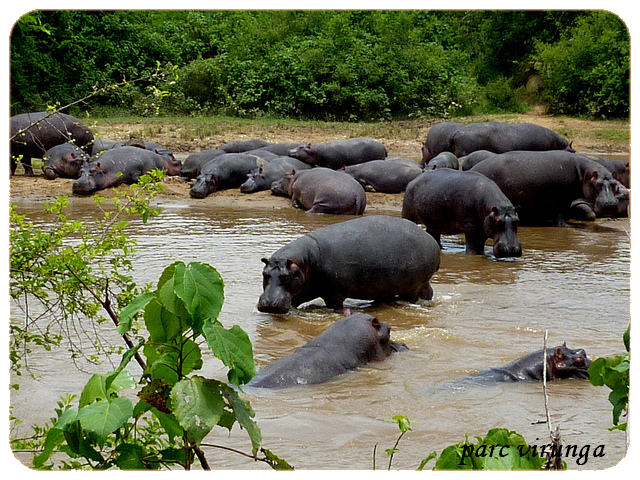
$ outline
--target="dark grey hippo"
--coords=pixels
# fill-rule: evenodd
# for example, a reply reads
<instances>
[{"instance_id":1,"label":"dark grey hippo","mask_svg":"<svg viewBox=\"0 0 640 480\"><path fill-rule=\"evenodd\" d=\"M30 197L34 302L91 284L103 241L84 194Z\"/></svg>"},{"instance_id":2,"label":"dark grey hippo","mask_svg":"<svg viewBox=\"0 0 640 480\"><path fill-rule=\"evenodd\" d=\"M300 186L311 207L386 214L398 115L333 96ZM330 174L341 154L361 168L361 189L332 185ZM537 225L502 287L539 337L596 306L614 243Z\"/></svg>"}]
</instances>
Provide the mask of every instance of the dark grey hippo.
<instances>
[{"instance_id":1,"label":"dark grey hippo","mask_svg":"<svg viewBox=\"0 0 640 480\"><path fill-rule=\"evenodd\" d=\"M15 173L18 161L23 164L26 176L34 176L31 164L32 158L42 158L47 150L57 145L71 142L88 152L90 145L94 138L93 133L77 117L58 112L51 114L47 112L37 112L15 115L10 118L10 139L11 175Z\"/></svg>"},{"instance_id":2,"label":"dark grey hippo","mask_svg":"<svg viewBox=\"0 0 640 480\"><path fill-rule=\"evenodd\" d=\"M369 300L389 300L397 297L415 303L421 298L429 300L434 296L429 281L440 265L440 249L436 241L419 226L407 220L396 217L377 215L358 218L320 228L293 241L276 251L269 259L263 257L263 292L258 301L258 311L281 314L304 303L321 297L329 309L340 310L346 298Z\"/></svg>"},{"instance_id":3,"label":"dark grey hippo","mask_svg":"<svg viewBox=\"0 0 640 480\"><path fill-rule=\"evenodd\" d=\"M296 148L291 150L289 155L310 165L329 168L336 170L340 169L345 166L353 165L373 160L381 160L386 158L387 154L386 148L380 142L367 138L353 138L355 139L338 140L315 144L300 145Z\"/></svg>"},{"instance_id":4,"label":"dark grey hippo","mask_svg":"<svg viewBox=\"0 0 640 480\"><path fill-rule=\"evenodd\" d=\"M630 188L630 179L631 181L630 167L629 163L621 160L607 159L591 154L581 154L601 164L611 172L614 179L618 180L622 185L628 189Z\"/></svg>"},{"instance_id":5,"label":"dark grey hippo","mask_svg":"<svg viewBox=\"0 0 640 480\"><path fill-rule=\"evenodd\" d=\"M496 155L496 154L487 150L478 150L469 154L458 159L459 169L463 171L469 170L479 163L483 160L492 156Z\"/></svg>"},{"instance_id":6,"label":"dark grey hippo","mask_svg":"<svg viewBox=\"0 0 640 480\"><path fill-rule=\"evenodd\" d=\"M140 176L154 169L164 170L174 175L180 174L180 163L175 160L172 155L160 155L151 151L136 147L128 146L116 148L100 153L97 157L93 157L82 167L79 178L74 182L72 187L73 193L81 195L88 195L100 190L124 184L132 184L138 182Z\"/></svg>"},{"instance_id":7,"label":"dark grey hippo","mask_svg":"<svg viewBox=\"0 0 640 480\"><path fill-rule=\"evenodd\" d=\"M532 381L542 381L544 377L544 350L541 349L502 367L488 369L466 379L466 381L479 382L509 382ZM551 381L565 379L589 379L588 369L591 363L583 349L572 350L567 347L565 342L562 346L547 349L546 359L547 365L546 380Z\"/></svg>"},{"instance_id":8,"label":"dark grey hippo","mask_svg":"<svg viewBox=\"0 0 640 480\"><path fill-rule=\"evenodd\" d=\"M280 180L289 172L306 170L312 167L300 161L288 156L280 156L270 161L267 165L260 167L258 171L253 172L248 175L247 179L240 187L241 192L246 193L253 193L270 189L272 184Z\"/></svg>"},{"instance_id":9,"label":"dark grey hippo","mask_svg":"<svg viewBox=\"0 0 640 480\"><path fill-rule=\"evenodd\" d=\"M453 153L459 158L478 150L486 150L496 153L503 153L517 150L534 151L563 150L574 153L570 143L563 137L550 129L532 123L510 124L496 122L473 123L459 128L451 139L451 144L447 150Z\"/></svg>"},{"instance_id":10,"label":"dark grey hippo","mask_svg":"<svg viewBox=\"0 0 640 480\"><path fill-rule=\"evenodd\" d=\"M70 143L65 143L53 147L47 150L43 156L44 165L42 170L47 179L52 180L59 177L64 178L79 178L81 169L84 164L89 158L88 154L74 144Z\"/></svg>"},{"instance_id":11,"label":"dark grey hippo","mask_svg":"<svg viewBox=\"0 0 640 480\"><path fill-rule=\"evenodd\" d=\"M459 166L458 158L454 154L450 152L441 152L427 163L425 170L433 170L437 169L446 168L458 170Z\"/></svg>"},{"instance_id":12,"label":"dark grey hippo","mask_svg":"<svg viewBox=\"0 0 640 480\"><path fill-rule=\"evenodd\" d=\"M109 150L123 145L124 142L120 140L116 140L105 138L96 138L93 143L91 152L91 156L94 156L101 152Z\"/></svg>"},{"instance_id":13,"label":"dark grey hippo","mask_svg":"<svg viewBox=\"0 0 640 480\"><path fill-rule=\"evenodd\" d=\"M226 154L223 150L215 149L211 149L191 154L184 160L181 171L181 176L187 179L194 179L199 175L202 167L207 163L215 158Z\"/></svg>"},{"instance_id":14,"label":"dark grey hippo","mask_svg":"<svg viewBox=\"0 0 640 480\"><path fill-rule=\"evenodd\" d=\"M630 201L630 190L623 186L621 182L614 186L614 194L618 202L618 207L614 210L608 210L604 216L618 218L629 217ZM594 210L594 206L585 199L579 199L572 202L569 217L571 219L593 221L598 217Z\"/></svg>"},{"instance_id":15,"label":"dark grey hippo","mask_svg":"<svg viewBox=\"0 0 640 480\"><path fill-rule=\"evenodd\" d=\"M295 171L284 175L282 179L272 186L272 192L279 192L291 198L295 207L304 208L309 213L318 213L344 215L362 215L366 207L366 195L362 186L352 177L343 171L320 167L316 167L307 170Z\"/></svg>"},{"instance_id":16,"label":"dark grey hippo","mask_svg":"<svg viewBox=\"0 0 640 480\"><path fill-rule=\"evenodd\" d=\"M597 216L604 216L617 211L619 203L615 196L616 189L619 184L608 170L596 162L580 155L558 150L541 152L515 151L493 156L484 160L470 170L484 174L495 182L515 207L519 208L518 213L521 223L542 225L549 223L559 226L566 226L566 219L570 217L571 204L576 200L584 199L592 205Z\"/></svg>"},{"instance_id":17,"label":"dark grey hippo","mask_svg":"<svg viewBox=\"0 0 640 480\"><path fill-rule=\"evenodd\" d=\"M449 151L451 140L456 131L463 126L463 124L452 122L441 122L430 127L426 139L422 147L422 156L421 167L424 168L430 160L442 152Z\"/></svg>"},{"instance_id":18,"label":"dark grey hippo","mask_svg":"<svg viewBox=\"0 0 640 480\"><path fill-rule=\"evenodd\" d=\"M345 172L351 176L362 185L365 190L392 194L401 193L405 190L408 183L420 174L422 170L417 162L411 162L411 164L399 161L381 160L374 160L366 163L346 167Z\"/></svg>"},{"instance_id":19,"label":"dark grey hippo","mask_svg":"<svg viewBox=\"0 0 640 480\"><path fill-rule=\"evenodd\" d=\"M191 198L203 198L219 190L236 188L246 181L247 177L250 173L267 164L264 160L257 156L240 153L230 153L215 158L211 160L202 167L200 173L190 191Z\"/></svg>"},{"instance_id":20,"label":"dark grey hippo","mask_svg":"<svg viewBox=\"0 0 640 480\"><path fill-rule=\"evenodd\" d=\"M426 226L428 232L440 243L440 235L465 233L466 254L484 254L484 244L489 237L493 240L493 253L496 258L520 257L522 253L520 242L517 237L518 217L512 204L495 183L480 173L470 171L466 172L450 169L439 169L431 171L426 171L408 185L403 202L402 217Z\"/></svg>"},{"instance_id":21,"label":"dark grey hippo","mask_svg":"<svg viewBox=\"0 0 640 480\"><path fill-rule=\"evenodd\" d=\"M318 384L372 362L378 362L384 360L394 352L407 350L406 345L390 341L390 328L388 323L379 321L372 315L357 313L338 320L319 335L289 355L281 358L260 370L248 385L263 388L284 388L299 385Z\"/></svg>"},{"instance_id":22,"label":"dark grey hippo","mask_svg":"<svg viewBox=\"0 0 640 480\"><path fill-rule=\"evenodd\" d=\"M264 147L270 145L270 142L260 139L250 139L246 140L241 140L223 144L217 147L218 149L222 150L227 153L242 153Z\"/></svg>"},{"instance_id":23,"label":"dark grey hippo","mask_svg":"<svg viewBox=\"0 0 640 480\"><path fill-rule=\"evenodd\" d=\"M261 149L274 153L279 156L288 156L292 149L297 149L301 145L305 144L301 142L283 142L279 143L271 144L261 147Z\"/></svg>"}]
</instances>

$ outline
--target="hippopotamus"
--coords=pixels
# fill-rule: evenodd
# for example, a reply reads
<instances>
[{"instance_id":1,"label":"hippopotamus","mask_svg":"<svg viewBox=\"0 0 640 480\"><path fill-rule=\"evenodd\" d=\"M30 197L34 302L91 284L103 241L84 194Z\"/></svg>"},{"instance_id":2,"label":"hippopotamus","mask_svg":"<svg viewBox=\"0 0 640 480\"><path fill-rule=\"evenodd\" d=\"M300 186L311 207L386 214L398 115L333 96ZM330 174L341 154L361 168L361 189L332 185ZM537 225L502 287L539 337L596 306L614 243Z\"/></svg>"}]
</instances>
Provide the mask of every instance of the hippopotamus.
<instances>
[{"instance_id":1,"label":"hippopotamus","mask_svg":"<svg viewBox=\"0 0 640 480\"><path fill-rule=\"evenodd\" d=\"M411 161L411 164L400 161L380 160L374 160L361 164L345 167L345 172L351 176L363 186L365 190L391 194L402 193L406 188L407 184L422 172L417 162Z\"/></svg>"},{"instance_id":2,"label":"hippopotamus","mask_svg":"<svg viewBox=\"0 0 640 480\"><path fill-rule=\"evenodd\" d=\"M300 145L296 148L291 150L289 154L292 157L314 166L330 168L336 170L340 169L344 166L353 165L373 160L378 160L385 159L387 155L386 148L380 142L367 138L353 138L355 139L338 140L315 144Z\"/></svg>"},{"instance_id":3,"label":"hippopotamus","mask_svg":"<svg viewBox=\"0 0 640 480\"><path fill-rule=\"evenodd\" d=\"M344 215L362 215L366 207L366 195L362 186L352 177L343 171L320 167L316 167L307 170L299 171L293 171L284 175L282 179L272 186L272 192L278 192L292 198L294 206L305 209L309 213L318 213Z\"/></svg>"},{"instance_id":4,"label":"hippopotamus","mask_svg":"<svg viewBox=\"0 0 640 480\"><path fill-rule=\"evenodd\" d=\"M118 141L107 139L95 139L92 150L92 156L95 157L105 151L125 146L132 146L148 150L161 155L169 155L173 156L173 153L160 145L156 143L147 141L137 138L132 138L125 141Z\"/></svg>"},{"instance_id":5,"label":"hippopotamus","mask_svg":"<svg viewBox=\"0 0 640 480\"><path fill-rule=\"evenodd\" d=\"M210 149L208 150L204 150L190 155L184 160L181 171L181 177L188 179L195 179L200 173L202 167L207 163L215 158L226 154L223 150L215 149Z\"/></svg>"},{"instance_id":6,"label":"hippopotamus","mask_svg":"<svg viewBox=\"0 0 640 480\"><path fill-rule=\"evenodd\" d=\"M253 193L264 190L270 189L273 183L282 179L285 174L308 169L312 167L294 158L286 156L279 156L258 170L249 174L247 179L240 187L241 192L246 193Z\"/></svg>"},{"instance_id":7,"label":"hippopotamus","mask_svg":"<svg viewBox=\"0 0 640 480\"><path fill-rule=\"evenodd\" d=\"M271 144L261 147L261 149L274 153L279 156L288 156L292 149L296 149L304 143L300 142L283 142L279 143Z\"/></svg>"},{"instance_id":8,"label":"hippopotamus","mask_svg":"<svg viewBox=\"0 0 640 480\"><path fill-rule=\"evenodd\" d=\"M390 340L390 328L388 323L379 321L373 316L362 313L356 313L336 321L322 333L289 355L281 358L261 369L248 385L263 388L284 388L299 385L318 384L372 362L382 361L395 352L408 350L406 345Z\"/></svg>"},{"instance_id":9,"label":"hippopotamus","mask_svg":"<svg viewBox=\"0 0 640 480\"><path fill-rule=\"evenodd\" d=\"M33 176L31 162L32 158L42 158L47 150L57 145L70 142L88 152L90 145L94 138L92 132L77 117L58 112L51 114L47 112L37 112L15 115L10 118L10 137L11 175L15 173L18 160L24 165L25 176Z\"/></svg>"},{"instance_id":10,"label":"hippopotamus","mask_svg":"<svg viewBox=\"0 0 640 480\"><path fill-rule=\"evenodd\" d=\"M458 170L459 166L458 158L454 154L450 152L441 152L427 163L425 170L433 170L442 168L446 168Z\"/></svg>"},{"instance_id":11,"label":"hippopotamus","mask_svg":"<svg viewBox=\"0 0 640 480\"><path fill-rule=\"evenodd\" d=\"M606 216L616 218L629 217L630 199L630 190L625 187L621 182L614 186L614 194L618 202L618 207L614 210L609 210L606 212ZM598 217L594 211L594 206L584 199L579 199L572 202L569 217L578 220L585 220L592 221Z\"/></svg>"},{"instance_id":12,"label":"hippopotamus","mask_svg":"<svg viewBox=\"0 0 640 480\"><path fill-rule=\"evenodd\" d=\"M614 179L618 180L625 188L630 188L630 179L631 181L630 167L629 163L621 160L607 159L595 155L587 154L581 154L601 164L611 172Z\"/></svg>"},{"instance_id":13,"label":"hippopotamus","mask_svg":"<svg viewBox=\"0 0 640 480\"><path fill-rule=\"evenodd\" d=\"M507 382L530 381L542 381L544 377L544 350L541 349L502 367L488 369L466 379L467 381L480 382ZM551 381L565 379L589 379L588 369L591 363L583 349L571 350L565 344L547 350L546 359L547 365L546 380Z\"/></svg>"},{"instance_id":14,"label":"hippopotamus","mask_svg":"<svg viewBox=\"0 0 640 480\"><path fill-rule=\"evenodd\" d=\"M496 258L520 257L522 253L521 244L517 237L518 217L513 205L494 182L480 173L468 171L467 172L450 169L439 169L431 171L427 170L409 184L403 200L402 217L419 224L425 224L427 231L440 243L440 235L465 233L466 253L479 255L484 254L484 245L488 238L493 239L493 253Z\"/></svg>"},{"instance_id":15,"label":"hippopotamus","mask_svg":"<svg viewBox=\"0 0 640 480\"><path fill-rule=\"evenodd\" d=\"M97 191L123 184L132 184L138 182L141 176L154 169L164 170L169 174L178 175L180 171L180 162L176 161L172 155L161 155L148 150L130 146L111 149L101 153L97 156L92 158L82 167L79 178L73 183L72 188L73 193L83 195L91 194Z\"/></svg>"},{"instance_id":16,"label":"hippopotamus","mask_svg":"<svg viewBox=\"0 0 640 480\"><path fill-rule=\"evenodd\" d=\"M218 149L222 150L227 153L242 153L264 147L270 145L270 142L260 139L250 139L246 140L241 140L223 144L217 147Z\"/></svg>"},{"instance_id":17,"label":"hippopotamus","mask_svg":"<svg viewBox=\"0 0 640 480\"><path fill-rule=\"evenodd\" d=\"M495 122L486 122L466 125L458 129L452 136L450 145L447 150L455 154L458 158L468 155L477 150L486 150L496 153L503 153L516 150L535 151L561 150L576 153L570 142L560 135L549 129L532 123L510 124Z\"/></svg>"},{"instance_id":18,"label":"hippopotamus","mask_svg":"<svg viewBox=\"0 0 640 480\"><path fill-rule=\"evenodd\" d=\"M525 151L517 151L496 155L486 159L474 166L471 170L483 174L495 182L515 207L519 208L518 213L521 223L543 225L550 222L557 226L567 226L566 220L570 215L571 204L575 200L583 198L593 205L596 215L605 216L610 212L617 211L619 203L615 196L615 190L619 184L608 170L596 162L583 156L559 150L539 152Z\"/></svg>"},{"instance_id":19,"label":"hippopotamus","mask_svg":"<svg viewBox=\"0 0 640 480\"><path fill-rule=\"evenodd\" d=\"M276 251L269 259L263 257L263 292L259 299L257 309L262 312L281 314L317 298L322 298L329 309L342 310L344 299L349 298L368 300L389 300L396 297L415 303L420 299L432 300L433 292L429 281L440 265L440 248L435 240L419 226L405 219L381 215L372 215L325 226L296 239Z\"/></svg>"},{"instance_id":20,"label":"hippopotamus","mask_svg":"<svg viewBox=\"0 0 640 480\"><path fill-rule=\"evenodd\" d=\"M70 143L64 143L53 147L47 150L43 156L43 159L45 163L42 170L47 179L52 180L59 177L66 178L79 178L81 169L85 162L90 158L85 152L74 144Z\"/></svg>"},{"instance_id":21,"label":"hippopotamus","mask_svg":"<svg viewBox=\"0 0 640 480\"><path fill-rule=\"evenodd\" d=\"M471 170L475 165L483 160L492 156L496 155L496 154L487 150L478 150L469 154L458 159L459 169L463 171Z\"/></svg>"},{"instance_id":22,"label":"hippopotamus","mask_svg":"<svg viewBox=\"0 0 640 480\"><path fill-rule=\"evenodd\" d=\"M464 125L456 122L441 122L430 127L426 140L423 144L422 149L422 156L421 167L424 168L430 160L442 152L449 151L451 140L456 131Z\"/></svg>"},{"instance_id":23,"label":"hippopotamus","mask_svg":"<svg viewBox=\"0 0 640 480\"><path fill-rule=\"evenodd\" d=\"M248 174L267 164L264 160L257 156L240 153L229 153L215 158L206 163L201 169L201 171L190 191L191 198L203 198L219 190L236 188L246 181Z\"/></svg>"},{"instance_id":24,"label":"hippopotamus","mask_svg":"<svg viewBox=\"0 0 640 480\"><path fill-rule=\"evenodd\" d=\"M121 146L123 146L123 141L104 138L95 138L93 143L91 152L91 156L95 156L99 153L105 151Z\"/></svg>"}]
</instances>

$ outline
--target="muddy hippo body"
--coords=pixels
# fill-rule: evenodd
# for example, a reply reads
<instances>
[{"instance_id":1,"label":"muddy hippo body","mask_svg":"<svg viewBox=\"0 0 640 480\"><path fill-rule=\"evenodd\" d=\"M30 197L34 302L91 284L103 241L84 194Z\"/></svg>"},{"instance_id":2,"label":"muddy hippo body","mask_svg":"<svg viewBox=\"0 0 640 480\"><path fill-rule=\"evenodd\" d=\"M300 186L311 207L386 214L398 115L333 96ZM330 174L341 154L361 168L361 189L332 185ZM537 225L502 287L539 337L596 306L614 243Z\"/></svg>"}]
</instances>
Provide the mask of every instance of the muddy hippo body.
<instances>
[{"instance_id":1,"label":"muddy hippo body","mask_svg":"<svg viewBox=\"0 0 640 480\"><path fill-rule=\"evenodd\" d=\"M90 158L85 152L74 144L70 143L65 144L57 145L47 150L43 156L43 159L45 163L42 170L46 178L52 180L59 177L64 178L79 178L81 169L85 162Z\"/></svg>"},{"instance_id":2,"label":"muddy hippo body","mask_svg":"<svg viewBox=\"0 0 640 480\"><path fill-rule=\"evenodd\" d=\"M532 151L565 150L571 152L575 152L567 140L555 132L539 125L529 123L513 124L508 124L496 122L485 122L466 125L456 131L451 139L451 144L448 150L455 154L459 158L478 150L487 150L494 153L503 153L517 150Z\"/></svg>"},{"instance_id":3,"label":"muddy hippo body","mask_svg":"<svg viewBox=\"0 0 640 480\"><path fill-rule=\"evenodd\" d=\"M181 176L187 179L195 179L201 172L202 167L207 163L215 158L226 154L223 150L215 149L211 149L209 150L204 150L190 155L184 160L181 171Z\"/></svg>"},{"instance_id":4,"label":"muddy hippo body","mask_svg":"<svg viewBox=\"0 0 640 480\"><path fill-rule=\"evenodd\" d=\"M217 148L227 153L243 153L248 151L258 149L270 145L270 142L260 139L250 139L246 140L241 140L228 143L218 146Z\"/></svg>"},{"instance_id":5,"label":"muddy hippo body","mask_svg":"<svg viewBox=\"0 0 640 480\"><path fill-rule=\"evenodd\" d=\"M358 313L338 320L322 333L298 349L292 354L277 360L259 371L248 385L264 388L284 388L299 385L318 384L372 362L382 361L396 351L407 350L406 346L390 340L390 326L385 322L380 322L369 314Z\"/></svg>"},{"instance_id":6,"label":"muddy hippo body","mask_svg":"<svg viewBox=\"0 0 640 480\"><path fill-rule=\"evenodd\" d=\"M154 169L169 171L173 166L175 160L172 155L160 155L151 151L136 147L127 146L112 149L101 153L92 159L82 167L80 176L73 184L73 193L83 195L91 194L97 191L123 184L132 184L138 182L140 176Z\"/></svg>"},{"instance_id":7,"label":"muddy hippo body","mask_svg":"<svg viewBox=\"0 0 640 480\"><path fill-rule=\"evenodd\" d=\"M544 377L544 350L539 350L502 367L488 369L466 379L475 382L508 382L531 381L542 381ZM566 343L561 346L548 349L546 357L547 362L546 381L565 379L589 379L587 370L591 363L583 349L572 350L567 347Z\"/></svg>"},{"instance_id":8,"label":"muddy hippo body","mask_svg":"<svg viewBox=\"0 0 640 480\"><path fill-rule=\"evenodd\" d=\"M449 152L442 152L430 160L426 165L425 170L433 170L443 168L448 168L458 170L459 168L459 163L457 157L453 153Z\"/></svg>"},{"instance_id":9,"label":"muddy hippo body","mask_svg":"<svg viewBox=\"0 0 640 480\"><path fill-rule=\"evenodd\" d=\"M324 227L303 236L282 247L268 259L263 258L263 292L258 303L258 311L270 313L285 313L291 308L321 297L329 308L337 310L341 309L346 298L369 300L387 300L398 296L413 303L421 298L430 300L434 294L428 281L440 266L440 249L436 241L419 226L407 220L395 217L377 215L358 218Z\"/></svg>"},{"instance_id":10,"label":"muddy hippo body","mask_svg":"<svg viewBox=\"0 0 640 480\"><path fill-rule=\"evenodd\" d=\"M532 152L528 151L515 151L489 157L470 169L483 174L495 182L515 207L519 208L518 213L521 223L540 225L551 223L557 226L566 226L566 218L570 218L569 210L573 201L583 198L593 205L595 213L599 216L603 216L618 209L618 201L613 193L619 184L606 169L596 162L582 156L563 151Z\"/></svg>"},{"instance_id":11,"label":"muddy hippo body","mask_svg":"<svg viewBox=\"0 0 640 480\"><path fill-rule=\"evenodd\" d=\"M428 134L422 148L422 157L421 166L424 168L430 160L442 152L449 151L452 137L458 129L464 127L464 125L456 122L441 122L430 127Z\"/></svg>"},{"instance_id":12,"label":"muddy hippo body","mask_svg":"<svg viewBox=\"0 0 640 480\"><path fill-rule=\"evenodd\" d=\"M406 188L407 184L422 172L416 161L411 164L399 161L378 160L374 160L365 163L346 167L345 172L351 176L362 185L365 190L383 193L402 193Z\"/></svg>"},{"instance_id":13,"label":"muddy hippo body","mask_svg":"<svg viewBox=\"0 0 640 480\"><path fill-rule=\"evenodd\" d=\"M51 115L46 112L37 112L15 115L10 118L10 138L11 174L14 174L17 167L18 157L22 156L21 162L24 166L26 176L33 176L31 163L32 158L42 158L46 151L54 146L70 142L83 149L90 150L90 145L94 138L92 132L76 117L58 112Z\"/></svg>"},{"instance_id":14,"label":"muddy hippo body","mask_svg":"<svg viewBox=\"0 0 640 480\"><path fill-rule=\"evenodd\" d=\"M468 155L461 157L458 160L460 170L465 171L469 170L479 163L485 159L490 157L496 155L496 154L487 150L478 150L473 152Z\"/></svg>"},{"instance_id":15,"label":"muddy hippo body","mask_svg":"<svg viewBox=\"0 0 640 480\"><path fill-rule=\"evenodd\" d=\"M315 144L301 145L297 148L290 151L289 156L314 166L330 168L336 170L340 169L345 166L353 165L366 162L373 160L381 160L386 158L387 154L386 148L379 142L372 139L364 138L354 138L356 139L338 140Z\"/></svg>"},{"instance_id":16,"label":"muddy hippo body","mask_svg":"<svg viewBox=\"0 0 640 480\"><path fill-rule=\"evenodd\" d=\"M343 171L338 171L322 167L316 167L307 170L297 171L285 175L272 190L288 196L292 199L294 206L305 209L309 213L318 213L344 215L362 215L366 207L366 195L364 189L355 179Z\"/></svg>"},{"instance_id":17,"label":"muddy hippo body","mask_svg":"<svg viewBox=\"0 0 640 480\"><path fill-rule=\"evenodd\" d=\"M267 164L264 160L257 156L240 153L233 153L220 156L211 160L204 165L193 186L190 191L191 198L203 198L219 190L236 188L243 184L246 180L248 175L259 168Z\"/></svg>"},{"instance_id":18,"label":"muddy hippo body","mask_svg":"<svg viewBox=\"0 0 640 480\"><path fill-rule=\"evenodd\" d=\"M256 172L249 174L247 179L240 187L242 193L253 193L258 191L269 190L274 182L281 180L286 174L295 171L308 170L310 166L300 161L288 156L279 156L268 162L268 164L261 168Z\"/></svg>"},{"instance_id":19,"label":"muddy hippo body","mask_svg":"<svg viewBox=\"0 0 640 480\"><path fill-rule=\"evenodd\" d=\"M493 239L493 251L496 258L515 257L521 256L521 245L517 237L518 217L512 204L495 183L480 173L459 171L450 169L440 169L431 171L426 171L408 185L403 201L402 217L426 226L429 233L440 243L440 235L465 233L466 254L484 254L484 245L488 238Z\"/></svg>"}]
</instances>

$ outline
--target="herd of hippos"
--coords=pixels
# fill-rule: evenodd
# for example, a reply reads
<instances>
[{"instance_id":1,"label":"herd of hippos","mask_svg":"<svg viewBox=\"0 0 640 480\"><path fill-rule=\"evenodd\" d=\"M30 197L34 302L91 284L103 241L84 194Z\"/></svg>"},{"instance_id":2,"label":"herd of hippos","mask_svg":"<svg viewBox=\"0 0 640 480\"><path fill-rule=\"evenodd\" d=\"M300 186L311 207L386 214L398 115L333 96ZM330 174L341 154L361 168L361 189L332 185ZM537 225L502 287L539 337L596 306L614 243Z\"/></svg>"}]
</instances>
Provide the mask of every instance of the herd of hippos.
<instances>
[{"instance_id":1,"label":"herd of hippos","mask_svg":"<svg viewBox=\"0 0 640 480\"><path fill-rule=\"evenodd\" d=\"M383 215L364 216L323 227L294 240L263 260L263 291L258 302L258 311L280 315L306 302L321 298L329 309L342 310L344 299L381 300L400 299L415 303L420 299L431 300L434 294L429 281L440 266L440 235L464 234L466 253L482 255L488 238L492 238L495 258L520 257L523 251L516 232L519 224L565 226L568 219L593 220L598 217L627 217L630 210L630 168L627 162L576 153L569 142L556 132L532 123L510 124L491 122L468 124L441 122L431 127L422 148L422 162L387 155L386 147L374 139L360 138L319 143L271 143L258 139L237 141L190 155L181 163L163 146L137 139L119 141L96 138L76 117L60 113L37 112L11 116L11 175L20 161L27 176L33 176L31 158L44 160L43 173L46 178L74 178L73 194L86 195L122 184L132 184L150 170L160 169L191 182L190 197L202 198L224 189L239 188L244 194L264 190L292 198L294 205L313 213L360 215L365 211L367 190L385 193L404 193L401 218ZM258 387L279 388L320 382L373 361L381 361L396 351L406 350L406 345L390 341L390 326L363 312L344 317L298 350L260 370L250 384ZM548 350L544 367L543 351L535 352L503 367L486 370L470 378L476 381L521 381L545 379L588 378L589 361L584 350L571 350L565 344Z\"/></svg>"}]
</instances>

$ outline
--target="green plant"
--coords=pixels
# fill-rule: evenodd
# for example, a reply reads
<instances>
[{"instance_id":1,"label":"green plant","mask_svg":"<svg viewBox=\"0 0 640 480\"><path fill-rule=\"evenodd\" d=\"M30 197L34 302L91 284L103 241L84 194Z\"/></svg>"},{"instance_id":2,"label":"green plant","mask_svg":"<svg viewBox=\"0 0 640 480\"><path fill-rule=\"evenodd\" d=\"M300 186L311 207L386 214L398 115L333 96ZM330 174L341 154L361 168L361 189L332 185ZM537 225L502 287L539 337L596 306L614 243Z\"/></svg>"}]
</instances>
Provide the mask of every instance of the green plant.
<instances>
[{"instance_id":1,"label":"green plant","mask_svg":"<svg viewBox=\"0 0 640 480\"><path fill-rule=\"evenodd\" d=\"M261 431L253 419L254 413L249 403L241 398L237 390L251 379L255 373L251 343L246 333L238 326L227 329L217 320L224 300L224 282L212 266L197 262L188 263L177 262L164 269L154 291L146 292L135 298L121 311L118 331L124 335L131 329L133 320L138 314L142 315L148 337L124 354L118 368L110 373L93 375L82 391L77 409L68 408L60 413L44 439L42 451L32 459L35 468L53 468L48 462L55 451L63 452L73 461L62 465L67 468L85 468L156 469L178 465L189 470L197 457L203 468L209 469L202 447L217 447L202 442L215 426L231 430L236 422L247 432L252 446L252 457L276 468L292 468L267 449L260 449L262 438ZM228 367L227 383L193 374L203 366L200 338L205 340L213 354ZM140 349L146 360L146 368L137 382L125 368ZM139 399L135 405L129 398L120 395L121 391L138 387L139 383L144 386L136 393ZM265 457L257 457L259 449Z\"/></svg>"},{"instance_id":2,"label":"green plant","mask_svg":"<svg viewBox=\"0 0 640 480\"><path fill-rule=\"evenodd\" d=\"M613 426L609 430L621 430L626 431L627 427L627 422L619 423L620 417L628 408L630 373L630 325L623 335L623 342L627 352L626 355L610 357L600 357L593 361L588 370L590 382L595 386L606 386L612 389L608 399L613 406Z\"/></svg>"}]
</instances>

